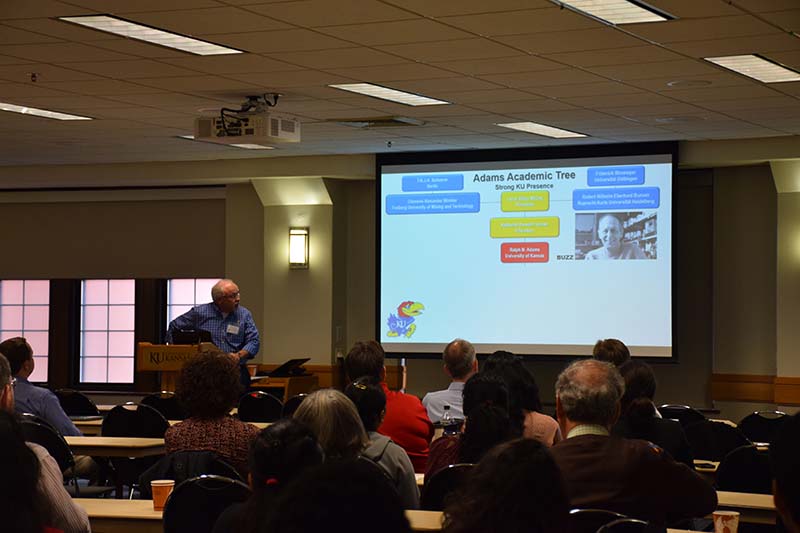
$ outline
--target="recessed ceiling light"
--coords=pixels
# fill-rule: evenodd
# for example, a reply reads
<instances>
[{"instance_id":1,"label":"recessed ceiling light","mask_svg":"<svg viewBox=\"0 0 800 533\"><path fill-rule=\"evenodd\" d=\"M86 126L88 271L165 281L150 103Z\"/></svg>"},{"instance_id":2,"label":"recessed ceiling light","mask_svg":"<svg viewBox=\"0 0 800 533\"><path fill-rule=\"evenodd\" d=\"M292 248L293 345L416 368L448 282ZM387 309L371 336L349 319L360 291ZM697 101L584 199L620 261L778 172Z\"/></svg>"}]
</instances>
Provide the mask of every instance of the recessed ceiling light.
<instances>
[{"instance_id":1,"label":"recessed ceiling light","mask_svg":"<svg viewBox=\"0 0 800 533\"><path fill-rule=\"evenodd\" d=\"M185 36L106 15L93 15L89 16L59 17L59 20L126 37L203 56L212 55L239 54L244 52L241 51Z\"/></svg>"},{"instance_id":2,"label":"recessed ceiling light","mask_svg":"<svg viewBox=\"0 0 800 533\"><path fill-rule=\"evenodd\" d=\"M241 143L243 144L230 144L230 146L243 149L260 150L272 150L276 148L272 146L261 145L257 144Z\"/></svg>"},{"instance_id":3,"label":"recessed ceiling light","mask_svg":"<svg viewBox=\"0 0 800 533\"><path fill-rule=\"evenodd\" d=\"M533 122L519 122L515 123L497 123L496 125L502 127L535 134L553 138L576 138L587 137L587 135Z\"/></svg>"},{"instance_id":4,"label":"recessed ceiling light","mask_svg":"<svg viewBox=\"0 0 800 533\"><path fill-rule=\"evenodd\" d=\"M744 55L709 57L703 59L715 64L765 83L774 83L783 82L800 81L800 74L796 71L783 66L778 63L755 54Z\"/></svg>"},{"instance_id":5,"label":"recessed ceiling light","mask_svg":"<svg viewBox=\"0 0 800 533\"><path fill-rule=\"evenodd\" d=\"M638 0L558 0L557 3L574 9L590 16L612 24L625 24L667 21L676 18L672 16Z\"/></svg>"},{"instance_id":6,"label":"recessed ceiling light","mask_svg":"<svg viewBox=\"0 0 800 533\"><path fill-rule=\"evenodd\" d=\"M21 114L33 115L46 118L60 120L92 120L94 118L82 116L63 113L41 109L0 102L0 111L14 112Z\"/></svg>"},{"instance_id":7,"label":"recessed ceiling light","mask_svg":"<svg viewBox=\"0 0 800 533\"><path fill-rule=\"evenodd\" d=\"M447 105L451 103L449 102L428 97L385 87L368 83L357 83L353 84L339 84L329 85L329 87L347 91L412 106Z\"/></svg>"}]
</instances>

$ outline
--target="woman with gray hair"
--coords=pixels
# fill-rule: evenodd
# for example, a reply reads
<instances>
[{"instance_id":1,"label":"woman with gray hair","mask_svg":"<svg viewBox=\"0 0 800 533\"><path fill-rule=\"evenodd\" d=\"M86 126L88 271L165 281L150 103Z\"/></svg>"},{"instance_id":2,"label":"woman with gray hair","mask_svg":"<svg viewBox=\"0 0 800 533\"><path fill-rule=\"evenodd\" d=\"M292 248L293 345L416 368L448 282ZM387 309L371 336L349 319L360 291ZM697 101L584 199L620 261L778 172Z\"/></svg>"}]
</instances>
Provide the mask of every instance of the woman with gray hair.
<instances>
[{"instance_id":1,"label":"woman with gray hair","mask_svg":"<svg viewBox=\"0 0 800 533\"><path fill-rule=\"evenodd\" d=\"M355 406L351 400L341 392L333 389L320 389L309 394L302 402L295 412L293 417L308 425L315 434L320 445L325 453L326 460L335 459L354 459L359 455L369 442L366 432Z\"/></svg>"}]
</instances>

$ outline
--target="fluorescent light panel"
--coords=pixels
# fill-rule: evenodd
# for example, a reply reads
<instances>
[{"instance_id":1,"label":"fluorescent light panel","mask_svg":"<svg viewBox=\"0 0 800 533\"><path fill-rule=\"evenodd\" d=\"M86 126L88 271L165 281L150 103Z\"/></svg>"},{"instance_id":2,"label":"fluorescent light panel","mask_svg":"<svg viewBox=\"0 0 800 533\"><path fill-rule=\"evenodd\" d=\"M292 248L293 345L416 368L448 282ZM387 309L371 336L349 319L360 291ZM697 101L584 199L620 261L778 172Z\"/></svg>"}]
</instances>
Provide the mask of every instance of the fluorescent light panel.
<instances>
[{"instance_id":1,"label":"fluorescent light panel","mask_svg":"<svg viewBox=\"0 0 800 533\"><path fill-rule=\"evenodd\" d=\"M659 22L671 20L666 16L644 4L627 0L560 0L560 3L592 16L614 24L626 24L650 22Z\"/></svg>"},{"instance_id":2,"label":"fluorescent light panel","mask_svg":"<svg viewBox=\"0 0 800 533\"><path fill-rule=\"evenodd\" d=\"M411 106L448 105L450 102L435 99L419 95L385 87L368 83L357 83L353 84L339 84L329 85L329 87L347 91L385 100L391 101Z\"/></svg>"},{"instance_id":3,"label":"fluorescent light panel","mask_svg":"<svg viewBox=\"0 0 800 533\"><path fill-rule=\"evenodd\" d=\"M765 83L774 83L783 82L800 81L800 74L796 71L792 70L772 61L753 54L745 55L710 57L704 59L725 68L755 79Z\"/></svg>"},{"instance_id":4,"label":"fluorescent light panel","mask_svg":"<svg viewBox=\"0 0 800 533\"><path fill-rule=\"evenodd\" d=\"M518 122L516 123L499 123L495 125L502 127L534 134L554 138L576 138L587 137L587 135L537 123L533 122Z\"/></svg>"},{"instance_id":5,"label":"fluorescent light panel","mask_svg":"<svg viewBox=\"0 0 800 533\"><path fill-rule=\"evenodd\" d=\"M202 56L213 55L238 54L243 52L238 50L203 41L106 15L59 17L60 20L106 32L171 48Z\"/></svg>"},{"instance_id":6,"label":"fluorescent light panel","mask_svg":"<svg viewBox=\"0 0 800 533\"><path fill-rule=\"evenodd\" d=\"M51 119L62 120L94 120L90 117L80 116L41 109L0 102L0 110L4 111L37 116Z\"/></svg>"}]
</instances>

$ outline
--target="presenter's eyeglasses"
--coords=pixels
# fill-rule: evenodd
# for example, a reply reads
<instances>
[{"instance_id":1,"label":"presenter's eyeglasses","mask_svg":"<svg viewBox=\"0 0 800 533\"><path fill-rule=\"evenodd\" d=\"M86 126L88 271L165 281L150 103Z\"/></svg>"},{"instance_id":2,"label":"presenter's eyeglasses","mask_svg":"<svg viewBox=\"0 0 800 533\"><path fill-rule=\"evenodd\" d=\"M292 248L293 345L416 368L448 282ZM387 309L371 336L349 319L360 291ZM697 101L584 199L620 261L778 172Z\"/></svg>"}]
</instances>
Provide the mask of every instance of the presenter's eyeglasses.
<instances>
[{"instance_id":1,"label":"presenter's eyeglasses","mask_svg":"<svg viewBox=\"0 0 800 533\"><path fill-rule=\"evenodd\" d=\"M240 296L240 292L236 292L234 293L223 296L225 298L233 300Z\"/></svg>"}]
</instances>

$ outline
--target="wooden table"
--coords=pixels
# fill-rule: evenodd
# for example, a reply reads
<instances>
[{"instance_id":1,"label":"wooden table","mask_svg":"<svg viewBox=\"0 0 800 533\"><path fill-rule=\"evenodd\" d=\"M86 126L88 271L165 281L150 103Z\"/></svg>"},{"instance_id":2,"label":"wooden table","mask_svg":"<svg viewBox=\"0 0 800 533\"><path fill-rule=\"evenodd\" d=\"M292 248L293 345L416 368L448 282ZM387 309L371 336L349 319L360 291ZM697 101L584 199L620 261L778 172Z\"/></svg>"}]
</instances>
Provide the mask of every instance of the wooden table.
<instances>
[{"instance_id":1,"label":"wooden table","mask_svg":"<svg viewBox=\"0 0 800 533\"><path fill-rule=\"evenodd\" d=\"M84 436L98 436L101 434L102 420L73 420L73 422L78 429L82 432ZM271 423L255 422L247 422L261 429L268 427ZM169 420L170 425L174 425L180 422L180 420Z\"/></svg>"},{"instance_id":2,"label":"wooden table","mask_svg":"<svg viewBox=\"0 0 800 533\"><path fill-rule=\"evenodd\" d=\"M318 376L311 374L302 376L282 377L256 376L251 379L250 387L254 389L280 389L282 393L281 401L285 403L290 398L302 393L308 393L318 388L319 380Z\"/></svg>"},{"instance_id":3,"label":"wooden table","mask_svg":"<svg viewBox=\"0 0 800 533\"><path fill-rule=\"evenodd\" d=\"M87 511L90 521L92 533L163 533L162 512L153 510L152 500L133 500L91 499L75 498L75 502ZM440 531L442 523L442 513L434 511L421 511L411 510L405 512L413 531Z\"/></svg>"},{"instance_id":4,"label":"wooden table","mask_svg":"<svg viewBox=\"0 0 800 533\"><path fill-rule=\"evenodd\" d=\"M89 436L77 437L67 436L65 439L74 455L83 455L107 457L141 457L165 454L165 444L163 438L144 438L110 437Z\"/></svg>"},{"instance_id":5,"label":"wooden table","mask_svg":"<svg viewBox=\"0 0 800 533\"><path fill-rule=\"evenodd\" d=\"M721 509L738 511L740 514L740 522L775 525L776 521L776 510L772 495L765 494L743 493L723 491L717 491L718 499L718 508Z\"/></svg>"}]
</instances>

